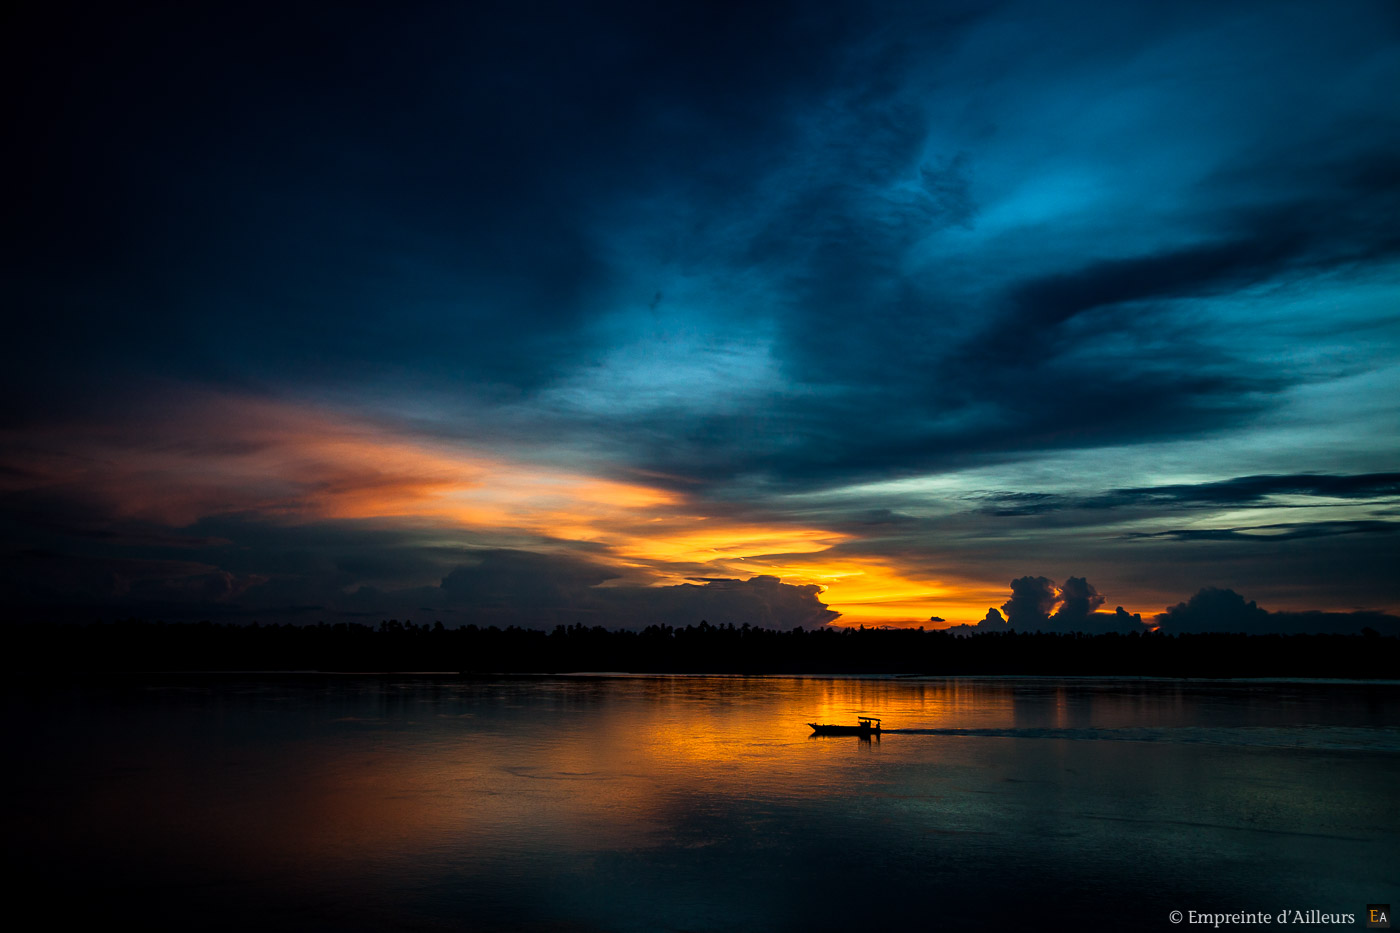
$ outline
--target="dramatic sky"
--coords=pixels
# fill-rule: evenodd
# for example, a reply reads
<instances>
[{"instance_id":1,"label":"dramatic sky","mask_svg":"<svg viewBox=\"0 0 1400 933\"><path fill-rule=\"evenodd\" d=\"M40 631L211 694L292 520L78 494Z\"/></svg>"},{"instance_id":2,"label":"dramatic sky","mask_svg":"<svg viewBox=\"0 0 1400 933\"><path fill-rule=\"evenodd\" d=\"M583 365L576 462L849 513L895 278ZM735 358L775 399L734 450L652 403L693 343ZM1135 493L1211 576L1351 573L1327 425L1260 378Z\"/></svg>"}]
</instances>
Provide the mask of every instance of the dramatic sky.
<instances>
[{"instance_id":1,"label":"dramatic sky","mask_svg":"<svg viewBox=\"0 0 1400 933\"><path fill-rule=\"evenodd\" d=\"M1400 3L1393 2L1062 2L177 4L162 12L119 5L27 3L5 21L5 308L0 435L0 598L7 618L144 616L177 619L635 625L713 621L773 625L978 623L993 607L1009 620L1153 617L1187 599L1283 612L1400 612Z\"/></svg>"}]
</instances>

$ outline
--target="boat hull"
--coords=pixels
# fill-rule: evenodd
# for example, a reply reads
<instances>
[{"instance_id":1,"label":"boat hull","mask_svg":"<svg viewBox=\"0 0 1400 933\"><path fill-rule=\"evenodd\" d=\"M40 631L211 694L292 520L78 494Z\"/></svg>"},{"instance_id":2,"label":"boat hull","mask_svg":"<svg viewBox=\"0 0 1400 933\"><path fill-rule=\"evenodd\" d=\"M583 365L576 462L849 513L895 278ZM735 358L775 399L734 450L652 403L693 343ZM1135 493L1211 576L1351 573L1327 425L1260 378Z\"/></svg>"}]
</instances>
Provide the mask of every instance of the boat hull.
<instances>
[{"instance_id":1,"label":"boat hull","mask_svg":"<svg viewBox=\"0 0 1400 933\"><path fill-rule=\"evenodd\" d=\"M880 729L864 726L831 725L808 723L815 735L861 735L868 736L880 733Z\"/></svg>"}]
</instances>

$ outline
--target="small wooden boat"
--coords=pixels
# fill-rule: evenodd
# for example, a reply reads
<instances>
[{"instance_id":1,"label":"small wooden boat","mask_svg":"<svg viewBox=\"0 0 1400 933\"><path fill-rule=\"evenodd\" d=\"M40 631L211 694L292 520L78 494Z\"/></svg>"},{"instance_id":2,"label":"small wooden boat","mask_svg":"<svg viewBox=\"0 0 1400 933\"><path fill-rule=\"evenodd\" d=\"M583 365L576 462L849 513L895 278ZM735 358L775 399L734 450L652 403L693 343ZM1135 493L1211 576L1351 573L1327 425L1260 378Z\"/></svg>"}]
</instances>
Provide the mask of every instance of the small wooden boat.
<instances>
[{"instance_id":1,"label":"small wooden boat","mask_svg":"<svg viewBox=\"0 0 1400 933\"><path fill-rule=\"evenodd\" d=\"M858 717L859 725L840 725L808 723L815 735L849 735L868 736L881 734L880 719L872 717Z\"/></svg>"}]
</instances>

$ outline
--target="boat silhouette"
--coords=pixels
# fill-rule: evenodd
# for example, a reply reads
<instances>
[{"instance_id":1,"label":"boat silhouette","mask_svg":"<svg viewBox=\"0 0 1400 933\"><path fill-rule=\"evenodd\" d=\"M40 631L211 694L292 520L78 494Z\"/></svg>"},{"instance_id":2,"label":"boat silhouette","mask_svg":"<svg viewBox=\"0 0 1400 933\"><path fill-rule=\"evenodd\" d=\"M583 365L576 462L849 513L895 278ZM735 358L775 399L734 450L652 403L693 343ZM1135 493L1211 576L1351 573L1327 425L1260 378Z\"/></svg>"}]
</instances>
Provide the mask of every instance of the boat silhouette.
<instances>
[{"instance_id":1,"label":"boat silhouette","mask_svg":"<svg viewBox=\"0 0 1400 933\"><path fill-rule=\"evenodd\" d=\"M873 717L863 717L858 717L859 725L843 725L808 723L815 735L855 735L864 736L879 735L881 730L880 719Z\"/></svg>"}]
</instances>

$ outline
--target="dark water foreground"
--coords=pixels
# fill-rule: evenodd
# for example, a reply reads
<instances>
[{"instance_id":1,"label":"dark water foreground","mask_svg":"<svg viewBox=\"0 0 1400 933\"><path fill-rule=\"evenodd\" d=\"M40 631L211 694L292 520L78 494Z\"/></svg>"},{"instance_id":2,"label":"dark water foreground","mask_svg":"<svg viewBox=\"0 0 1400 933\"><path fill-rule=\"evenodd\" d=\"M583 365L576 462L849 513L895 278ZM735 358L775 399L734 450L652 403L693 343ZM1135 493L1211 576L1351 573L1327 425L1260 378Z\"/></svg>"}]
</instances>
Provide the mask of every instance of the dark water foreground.
<instances>
[{"instance_id":1,"label":"dark water foreground","mask_svg":"<svg viewBox=\"0 0 1400 933\"><path fill-rule=\"evenodd\" d=\"M1169 921L1170 911L1353 914L1360 929L1366 903L1400 903L1400 687L1394 685L1023 679L892 680L646 676L503 679L221 675L13 684L6 689L6 843L12 906L33 903L52 924L76 914L131 921L140 929L691 931L899 929L1208 929ZM806 721L851 722L858 712L882 716L888 731L878 740L809 737ZM1279 929L1338 929L1294 920Z\"/></svg>"}]
</instances>

